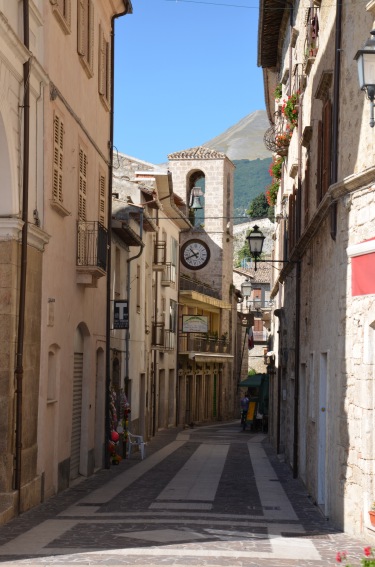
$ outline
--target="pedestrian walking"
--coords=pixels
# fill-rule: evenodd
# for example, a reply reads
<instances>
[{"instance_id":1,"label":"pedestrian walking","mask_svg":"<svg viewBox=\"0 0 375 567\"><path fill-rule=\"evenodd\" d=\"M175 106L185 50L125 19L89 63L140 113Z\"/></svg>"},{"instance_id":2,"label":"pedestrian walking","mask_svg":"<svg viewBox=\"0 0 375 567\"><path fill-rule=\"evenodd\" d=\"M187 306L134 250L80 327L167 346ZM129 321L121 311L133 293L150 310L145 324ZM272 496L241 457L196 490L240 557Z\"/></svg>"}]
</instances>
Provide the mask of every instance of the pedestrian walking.
<instances>
[{"instance_id":1,"label":"pedestrian walking","mask_svg":"<svg viewBox=\"0 0 375 567\"><path fill-rule=\"evenodd\" d=\"M242 430L244 431L246 427L247 416L249 405L249 399L246 392L243 395L243 397L240 402L241 408L241 420Z\"/></svg>"}]
</instances>

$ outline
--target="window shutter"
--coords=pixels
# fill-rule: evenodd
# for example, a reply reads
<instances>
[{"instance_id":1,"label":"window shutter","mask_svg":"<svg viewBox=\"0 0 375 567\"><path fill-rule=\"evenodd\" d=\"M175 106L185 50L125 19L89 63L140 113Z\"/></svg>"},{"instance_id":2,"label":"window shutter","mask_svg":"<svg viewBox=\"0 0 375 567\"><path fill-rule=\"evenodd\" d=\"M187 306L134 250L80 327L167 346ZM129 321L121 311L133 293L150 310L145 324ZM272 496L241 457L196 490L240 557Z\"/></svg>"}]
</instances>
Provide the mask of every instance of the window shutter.
<instances>
[{"instance_id":1,"label":"window shutter","mask_svg":"<svg viewBox=\"0 0 375 567\"><path fill-rule=\"evenodd\" d=\"M323 112L323 148L322 171L322 198L326 193L330 185L331 181L331 142L332 120L332 108L331 101L327 100L324 105Z\"/></svg>"},{"instance_id":2,"label":"window shutter","mask_svg":"<svg viewBox=\"0 0 375 567\"><path fill-rule=\"evenodd\" d=\"M87 26L86 9L87 7L86 0L78 0L78 31L77 29L78 35L78 53L82 56L87 56L87 48L86 50L87 42Z\"/></svg>"},{"instance_id":3,"label":"window shutter","mask_svg":"<svg viewBox=\"0 0 375 567\"><path fill-rule=\"evenodd\" d=\"M306 228L308 224L309 218L309 204L310 194L309 196L310 190L310 159L308 158L306 162L305 172L304 187L304 228Z\"/></svg>"},{"instance_id":4,"label":"window shutter","mask_svg":"<svg viewBox=\"0 0 375 567\"><path fill-rule=\"evenodd\" d=\"M318 206L322 198L322 157L323 135L323 128L322 121L318 121L318 129L317 152L317 173L316 196L316 206Z\"/></svg>"},{"instance_id":5,"label":"window shutter","mask_svg":"<svg viewBox=\"0 0 375 567\"><path fill-rule=\"evenodd\" d=\"M106 50L104 33L100 25L99 32L99 93L103 96L105 96L106 84L106 78L105 74L106 66Z\"/></svg>"},{"instance_id":6,"label":"window shutter","mask_svg":"<svg viewBox=\"0 0 375 567\"><path fill-rule=\"evenodd\" d=\"M79 193L78 214L78 218L82 221L86 221L86 206L87 184L87 156L81 147L79 153Z\"/></svg>"},{"instance_id":7,"label":"window shutter","mask_svg":"<svg viewBox=\"0 0 375 567\"><path fill-rule=\"evenodd\" d=\"M106 94L106 98L109 106L110 102L111 92L111 50L110 44L107 40L106 45Z\"/></svg>"},{"instance_id":8,"label":"window shutter","mask_svg":"<svg viewBox=\"0 0 375 567\"><path fill-rule=\"evenodd\" d=\"M63 139L64 131L63 124L59 117L56 114L54 117L54 123L53 127L54 129L53 136L54 134L53 149L53 200L62 203L63 199L62 186L63 160Z\"/></svg>"},{"instance_id":9,"label":"window shutter","mask_svg":"<svg viewBox=\"0 0 375 567\"><path fill-rule=\"evenodd\" d=\"M88 9L89 13L88 26L89 24L88 35L89 33L88 42L88 62L92 75L93 73L94 48L94 5L92 0L89 0Z\"/></svg>"},{"instance_id":10,"label":"window shutter","mask_svg":"<svg viewBox=\"0 0 375 567\"><path fill-rule=\"evenodd\" d=\"M105 203L106 205L105 196L105 175L101 173L99 173L99 221L104 227L106 224L106 216L105 214L106 210Z\"/></svg>"}]
</instances>

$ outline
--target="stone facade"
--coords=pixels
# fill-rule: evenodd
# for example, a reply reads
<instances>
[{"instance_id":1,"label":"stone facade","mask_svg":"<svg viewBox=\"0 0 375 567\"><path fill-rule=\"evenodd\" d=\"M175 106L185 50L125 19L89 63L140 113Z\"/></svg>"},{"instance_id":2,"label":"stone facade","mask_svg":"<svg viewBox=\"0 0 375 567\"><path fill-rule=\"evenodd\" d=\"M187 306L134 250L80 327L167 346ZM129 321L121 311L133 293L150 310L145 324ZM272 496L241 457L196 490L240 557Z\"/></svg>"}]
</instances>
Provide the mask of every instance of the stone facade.
<instances>
[{"instance_id":1,"label":"stone facade","mask_svg":"<svg viewBox=\"0 0 375 567\"><path fill-rule=\"evenodd\" d=\"M182 332L182 315L200 315L207 317L209 334L216 335L215 345L208 340L206 347L218 354L204 353L204 342L189 346L192 335L181 334L182 340L188 341L187 345L180 344L179 353L179 405L180 409L179 422L183 424L230 418L237 414L237 363L233 355L237 348L237 336L236 303L232 281L233 247L233 179L234 167L231 161L223 153L203 147L198 147L169 155L169 169L172 174L174 191L187 205L191 203L191 190L199 180L205 180L202 199L204 212L203 223L181 233L181 245L192 239L202 240L209 247L210 259L206 266L198 270L191 270L181 263L181 276L186 278L190 285L191 293L181 287L179 301L181 306L180 317L180 328ZM203 289L201 293L195 294L194 289Z\"/></svg>"},{"instance_id":2,"label":"stone facade","mask_svg":"<svg viewBox=\"0 0 375 567\"><path fill-rule=\"evenodd\" d=\"M0 470L0 523L38 503L43 499L65 488L80 474L91 474L95 467L103 465L104 433L96 436L100 415L99 406L104 403L104 358L106 307L105 263L107 240L103 229L108 191L111 76L109 62L99 61L99 47L110 46L112 16L132 10L129 1L96 2L94 12L87 13L88 5L72 0L53 2L26 1L1 3L0 18L1 77L0 132L2 181L0 192L0 264L1 277L0 313L3 338L0 362L1 445ZM79 221L86 230L89 223L96 228L78 233Z\"/></svg>"},{"instance_id":3,"label":"stone facade","mask_svg":"<svg viewBox=\"0 0 375 567\"><path fill-rule=\"evenodd\" d=\"M298 100L295 125L288 124L292 135L284 160L281 184L277 199L275 257L291 261L273 275L272 295L275 305L272 327L273 349L276 355L273 419L269 437L303 481L322 512L340 528L375 542L375 535L367 515L375 493L373 466L375 457L373 436L374 404L373 382L374 378L374 288L369 277L374 265L373 247L365 242L375 238L373 133L369 125L369 106L359 89L355 55L373 27L372 4L351 6L340 15L332 5L315 4L307 10L297 6L291 22L289 11L273 21L272 26L279 39L280 50L271 47L265 25L272 0L263 0L261 7L263 17L260 24L259 64L264 68L267 107L277 153L277 136L286 131L286 117L282 107L294 93ZM276 84L282 87L282 98L274 98ZM338 27L342 33L334 39Z\"/></svg>"}]
</instances>

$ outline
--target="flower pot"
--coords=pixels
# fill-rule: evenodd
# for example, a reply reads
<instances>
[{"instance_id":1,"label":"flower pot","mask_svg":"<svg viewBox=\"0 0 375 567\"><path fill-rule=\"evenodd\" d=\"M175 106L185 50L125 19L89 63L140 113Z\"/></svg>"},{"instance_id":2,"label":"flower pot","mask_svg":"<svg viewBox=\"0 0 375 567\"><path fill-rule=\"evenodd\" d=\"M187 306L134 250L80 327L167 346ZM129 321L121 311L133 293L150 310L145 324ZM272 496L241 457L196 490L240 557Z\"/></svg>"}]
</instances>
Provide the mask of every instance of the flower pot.
<instances>
[{"instance_id":1,"label":"flower pot","mask_svg":"<svg viewBox=\"0 0 375 567\"><path fill-rule=\"evenodd\" d=\"M369 510L369 516L371 525L375 527L375 510L371 510L370 512Z\"/></svg>"}]
</instances>

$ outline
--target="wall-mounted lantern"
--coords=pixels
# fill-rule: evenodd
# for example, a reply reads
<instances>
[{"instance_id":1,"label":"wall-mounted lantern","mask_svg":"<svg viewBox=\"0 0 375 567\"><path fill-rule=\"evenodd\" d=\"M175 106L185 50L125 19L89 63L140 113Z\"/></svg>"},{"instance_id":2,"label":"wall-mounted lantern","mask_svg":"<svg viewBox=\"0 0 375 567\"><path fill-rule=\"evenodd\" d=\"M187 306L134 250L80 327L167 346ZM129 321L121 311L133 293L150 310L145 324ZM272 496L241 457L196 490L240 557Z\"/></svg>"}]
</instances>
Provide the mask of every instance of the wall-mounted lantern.
<instances>
[{"instance_id":1,"label":"wall-mounted lantern","mask_svg":"<svg viewBox=\"0 0 375 567\"><path fill-rule=\"evenodd\" d=\"M361 49L358 50L354 58L357 62L358 68L358 73L360 88L365 91L370 102L370 127L374 127L375 124L374 113L375 83L375 29L370 32L372 37L367 40Z\"/></svg>"}]
</instances>

